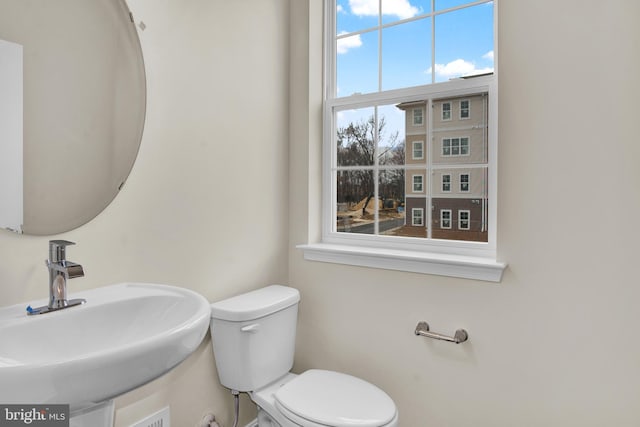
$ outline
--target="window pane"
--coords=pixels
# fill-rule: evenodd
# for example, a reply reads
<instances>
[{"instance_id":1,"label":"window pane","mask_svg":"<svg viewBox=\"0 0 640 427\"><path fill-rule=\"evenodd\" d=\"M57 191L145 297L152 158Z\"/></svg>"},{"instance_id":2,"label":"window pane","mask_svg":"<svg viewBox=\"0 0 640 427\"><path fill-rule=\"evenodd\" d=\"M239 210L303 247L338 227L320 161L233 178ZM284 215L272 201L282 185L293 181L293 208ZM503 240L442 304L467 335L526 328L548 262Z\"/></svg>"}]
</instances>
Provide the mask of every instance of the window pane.
<instances>
[{"instance_id":1,"label":"window pane","mask_svg":"<svg viewBox=\"0 0 640 427\"><path fill-rule=\"evenodd\" d=\"M405 115L403 111L399 109L394 105L385 105L377 108L378 126L378 161L380 165L404 165L406 161L405 143Z\"/></svg>"},{"instance_id":2,"label":"window pane","mask_svg":"<svg viewBox=\"0 0 640 427\"><path fill-rule=\"evenodd\" d=\"M375 152L375 140L376 136L375 125L375 112L374 108L364 108L364 109L341 111L336 114L337 133L336 134L337 166L371 166L374 164Z\"/></svg>"},{"instance_id":3,"label":"window pane","mask_svg":"<svg viewBox=\"0 0 640 427\"><path fill-rule=\"evenodd\" d=\"M372 32L364 33L337 39L336 77L337 89L337 97L348 96L358 93L368 93L378 91L378 31Z\"/></svg>"},{"instance_id":4,"label":"window pane","mask_svg":"<svg viewBox=\"0 0 640 427\"><path fill-rule=\"evenodd\" d=\"M348 32L353 32L375 27L378 25L378 1L373 1L355 2L347 0L336 0L336 20L337 34Z\"/></svg>"},{"instance_id":5,"label":"window pane","mask_svg":"<svg viewBox=\"0 0 640 427\"><path fill-rule=\"evenodd\" d=\"M336 204L337 208L336 229L339 232L374 234L374 228L373 223L375 216L374 179L374 174L372 170L359 170L357 171L338 171L336 176L337 178L336 186L337 190Z\"/></svg>"},{"instance_id":6,"label":"window pane","mask_svg":"<svg viewBox=\"0 0 640 427\"><path fill-rule=\"evenodd\" d=\"M493 3L487 3L435 16L435 46L436 60L435 71L435 82L446 81L454 78L488 73L493 71Z\"/></svg>"},{"instance_id":7,"label":"window pane","mask_svg":"<svg viewBox=\"0 0 640 427\"><path fill-rule=\"evenodd\" d=\"M382 90L388 90L431 83L430 65L431 61L431 26L429 18L410 22L383 29L382 38Z\"/></svg>"},{"instance_id":8,"label":"window pane","mask_svg":"<svg viewBox=\"0 0 640 427\"><path fill-rule=\"evenodd\" d=\"M429 13L431 9L431 5L430 0L382 0L382 20L383 24L399 20L407 19L427 13ZM375 2L377 5L377 0L372 0L371 3Z\"/></svg>"},{"instance_id":9,"label":"window pane","mask_svg":"<svg viewBox=\"0 0 640 427\"><path fill-rule=\"evenodd\" d=\"M379 203L379 234L388 235L395 235L400 228L404 226L405 220L405 213L403 205L405 194L405 169L397 168L379 171L379 185L378 192L380 200Z\"/></svg>"},{"instance_id":10,"label":"window pane","mask_svg":"<svg viewBox=\"0 0 640 427\"><path fill-rule=\"evenodd\" d=\"M463 5L474 1L476 0L434 0L435 10L442 10L446 9Z\"/></svg>"}]
</instances>

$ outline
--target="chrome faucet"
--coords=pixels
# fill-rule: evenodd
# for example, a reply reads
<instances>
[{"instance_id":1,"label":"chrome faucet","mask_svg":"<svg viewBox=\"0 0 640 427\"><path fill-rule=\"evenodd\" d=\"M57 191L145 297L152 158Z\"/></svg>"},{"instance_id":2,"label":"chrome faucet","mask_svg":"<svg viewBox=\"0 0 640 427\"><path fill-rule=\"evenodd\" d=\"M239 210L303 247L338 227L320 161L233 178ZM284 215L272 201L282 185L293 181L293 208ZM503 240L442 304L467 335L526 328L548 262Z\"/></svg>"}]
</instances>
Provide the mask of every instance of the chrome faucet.
<instances>
[{"instance_id":1,"label":"chrome faucet","mask_svg":"<svg viewBox=\"0 0 640 427\"><path fill-rule=\"evenodd\" d=\"M45 261L49 271L49 301L47 306L36 308L27 307L28 315L41 314L66 308L85 303L85 299L67 299L67 281L71 279L84 276L83 267L79 264L66 260L66 246L74 245L74 242L63 240L51 240L49 243L49 259Z\"/></svg>"}]
</instances>

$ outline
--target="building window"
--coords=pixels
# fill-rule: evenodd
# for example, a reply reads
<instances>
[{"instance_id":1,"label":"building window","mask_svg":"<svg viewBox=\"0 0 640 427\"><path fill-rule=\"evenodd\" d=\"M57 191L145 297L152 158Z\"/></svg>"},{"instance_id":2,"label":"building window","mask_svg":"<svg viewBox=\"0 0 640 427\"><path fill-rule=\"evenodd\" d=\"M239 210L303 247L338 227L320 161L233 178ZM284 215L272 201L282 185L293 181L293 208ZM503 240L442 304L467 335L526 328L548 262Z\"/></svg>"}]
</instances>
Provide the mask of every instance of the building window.
<instances>
[{"instance_id":1,"label":"building window","mask_svg":"<svg viewBox=\"0 0 640 427\"><path fill-rule=\"evenodd\" d=\"M470 211L468 210L459 210L458 213L458 229L461 230L470 230Z\"/></svg>"},{"instance_id":2,"label":"building window","mask_svg":"<svg viewBox=\"0 0 640 427\"><path fill-rule=\"evenodd\" d=\"M466 173L464 174L460 174L460 191L463 192L469 192L470 176L470 175Z\"/></svg>"},{"instance_id":3,"label":"building window","mask_svg":"<svg viewBox=\"0 0 640 427\"><path fill-rule=\"evenodd\" d=\"M468 100L461 100L459 103L459 118L462 120L471 118L470 117L470 101Z\"/></svg>"},{"instance_id":4,"label":"building window","mask_svg":"<svg viewBox=\"0 0 640 427\"><path fill-rule=\"evenodd\" d=\"M414 208L411 210L412 216L412 226L423 226L424 224L424 209L422 208Z\"/></svg>"},{"instance_id":5,"label":"building window","mask_svg":"<svg viewBox=\"0 0 640 427\"><path fill-rule=\"evenodd\" d=\"M422 126L424 122L423 121L423 110L420 108L417 108L413 109L413 126Z\"/></svg>"},{"instance_id":6,"label":"building window","mask_svg":"<svg viewBox=\"0 0 640 427\"><path fill-rule=\"evenodd\" d=\"M422 141L414 141L412 144L412 159L415 160L422 160L424 157L424 142Z\"/></svg>"},{"instance_id":7,"label":"building window","mask_svg":"<svg viewBox=\"0 0 640 427\"><path fill-rule=\"evenodd\" d=\"M451 175L449 174L443 174L442 177L442 191L445 192L450 192L451 190Z\"/></svg>"},{"instance_id":8,"label":"building window","mask_svg":"<svg viewBox=\"0 0 640 427\"><path fill-rule=\"evenodd\" d=\"M424 177L423 175L413 175L412 180L412 188L414 193L420 193L424 192L424 187L423 183Z\"/></svg>"},{"instance_id":9,"label":"building window","mask_svg":"<svg viewBox=\"0 0 640 427\"><path fill-rule=\"evenodd\" d=\"M445 229L451 229L451 223L452 211L447 209L444 209L440 211L440 228Z\"/></svg>"},{"instance_id":10,"label":"building window","mask_svg":"<svg viewBox=\"0 0 640 427\"><path fill-rule=\"evenodd\" d=\"M480 257L489 270L496 266L497 110L497 75L493 71L496 0L456 1L445 7L443 2L410 0L405 2L373 1L376 7L366 8L359 2L344 0L324 2L326 21L323 130L322 241L314 243L325 251L345 249L332 262L353 258L346 253L355 247L363 253L393 251L417 254L402 262L403 269L409 265L423 272L421 263L436 264L442 253L459 257L462 264L471 256ZM464 203L458 200L442 209L442 201L437 197L438 183L433 186L429 177L462 167L471 174L487 177L475 198L482 200L478 215L487 226L472 243L466 233L453 232L438 234L436 229L453 227L452 207ZM387 228L391 223L412 224L420 207L424 228L411 235L400 227ZM458 123L459 114L469 115L474 108L474 123ZM340 225L340 217L357 218L348 230ZM453 173L449 173L449 190L454 193L451 189ZM404 203L405 209L387 209ZM408 5L405 9L396 8L399 3ZM459 40L474 40L471 46ZM445 199L453 199L456 194L448 194Z\"/></svg>"},{"instance_id":11,"label":"building window","mask_svg":"<svg viewBox=\"0 0 640 427\"><path fill-rule=\"evenodd\" d=\"M469 137L463 137L461 138L444 138L442 141L442 156L465 156L469 155Z\"/></svg>"},{"instance_id":12,"label":"building window","mask_svg":"<svg viewBox=\"0 0 640 427\"><path fill-rule=\"evenodd\" d=\"M441 108L441 117L442 121L447 121L451 120L451 103L449 102L443 102Z\"/></svg>"}]
</instances>

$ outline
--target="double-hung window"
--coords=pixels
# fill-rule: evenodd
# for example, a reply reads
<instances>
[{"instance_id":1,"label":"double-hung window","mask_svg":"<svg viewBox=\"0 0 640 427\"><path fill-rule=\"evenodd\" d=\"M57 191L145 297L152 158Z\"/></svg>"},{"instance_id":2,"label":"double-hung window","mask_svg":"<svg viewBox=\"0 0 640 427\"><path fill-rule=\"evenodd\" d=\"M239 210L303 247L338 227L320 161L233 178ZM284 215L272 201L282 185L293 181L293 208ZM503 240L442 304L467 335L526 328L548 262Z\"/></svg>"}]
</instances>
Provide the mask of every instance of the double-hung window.
<instances>
[{"instance_id":1,"label":"double-hung window","mask_svg":"<svg viewBox=\"0 0 640 427\"><path fill-rule=\"evenodd\" d=\"M497 75L494 65L496 0L326 0L324 121L323 128L323 226L321 242L302 246L307 259L496 281L500 280L504 265L496 260L497 106ZM460 191L452 191L451 177L460 176L461 168L468 177ZM350 229L340 227L345 218L352 218ZM477 184L469 188L470 175ZM455 228L452 223L455 219L463 223Z\"/></svg>"}]
</instances>

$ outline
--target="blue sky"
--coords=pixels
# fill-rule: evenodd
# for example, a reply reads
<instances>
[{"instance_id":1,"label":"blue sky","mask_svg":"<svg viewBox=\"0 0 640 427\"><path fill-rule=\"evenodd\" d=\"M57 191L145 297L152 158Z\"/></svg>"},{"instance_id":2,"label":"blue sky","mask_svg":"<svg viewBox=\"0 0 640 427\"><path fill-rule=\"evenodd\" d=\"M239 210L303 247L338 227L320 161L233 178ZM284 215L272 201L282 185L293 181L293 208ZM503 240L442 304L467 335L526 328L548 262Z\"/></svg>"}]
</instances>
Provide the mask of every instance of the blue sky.
<instances>
[{"instance_id":1,"label":"blue sky","mask_svg":"<svg viewBox=\"0 0 640 427\"><path fill-rule=\"evenodd\" d=\"M435 16L435 64L432 64L432 21L430 17L382 29L382 90L432 83L434 71L436 83L465 75L479 74L493 70L493 4L487 3ZM379 31L376 27L378 23L378 0L337 0L337 34L361 32L338 41L337 76L338 96L346 96L357 92L364 93L376 91L378 86L378 73ZM431 0L382 0L382 24L421 16L431 11ZM469 0L433 0L436 12L465 4Z\"/></svg>"}]
</instances>

